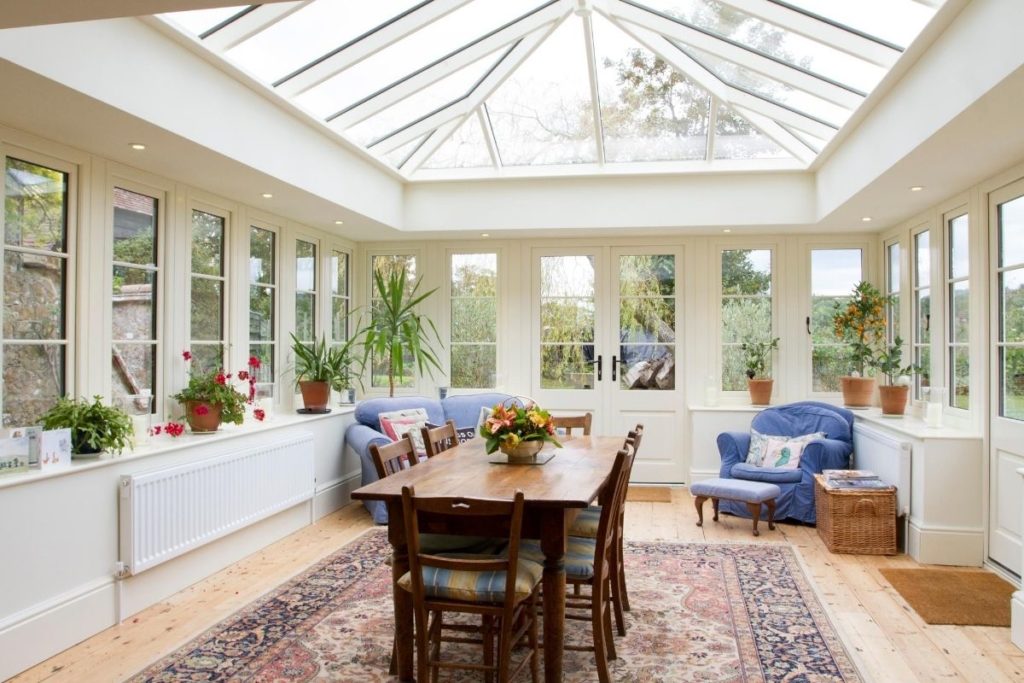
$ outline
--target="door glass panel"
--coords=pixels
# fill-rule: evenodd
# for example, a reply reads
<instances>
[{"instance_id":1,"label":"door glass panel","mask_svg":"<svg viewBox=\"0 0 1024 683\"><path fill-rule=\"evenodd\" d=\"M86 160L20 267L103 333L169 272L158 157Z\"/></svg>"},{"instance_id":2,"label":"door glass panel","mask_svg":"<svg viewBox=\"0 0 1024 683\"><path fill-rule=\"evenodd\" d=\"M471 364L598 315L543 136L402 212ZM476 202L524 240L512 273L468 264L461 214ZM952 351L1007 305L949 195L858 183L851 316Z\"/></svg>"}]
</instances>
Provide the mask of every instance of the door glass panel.
<instances>
[{"instance_id":1,"label":"door glass panel","mask_svg":"<svg viewBox=\"0 0 1024 683\"><path fill-rule=\"evenodd\" d=\"M900 296L901 280L900 243L895 243L888 246L886 250L886 293L891 303L887 304L888 338L890 342L900 335Z\"/></svg>"},{"instance_id":2,"label":"door glass panel","mask_svg":"<svg viewBox=\"0 0 1024 683\"><path fill-rule=\"evenodd\" d=\"M1001 342L1024 342L1024 268L1003 272L1000 277L1001 311Z\"/></svg>"},{"instance_id":3,"label":"door glass panel","mask_svg":"<svg viewBox=\"0 0 1024 683\"><path fill-rule=\"evenodd\" d=\"M544 256L540 258L541 274L541 299L540 304L541 324L540 355L541 359L540 386L546 389L592 389L594 385L594 372L593 368L595 327L595 268L594 257L589 255L569 255L565 256Z\"/></svg>"},{"instance_id":4,"label":"door glass panel","mask_svg":"<svg viewBox=\"0 0 1024 683\"><path fill-rule=\"evenodd\" d=\"M860 249L820 249L811 251L811 278L812 292L810 321L812 337L812 389L816 392L835 392L840 390L840 377L848 374L852 368L849 349L835 338L833 319L836 304L845 305L849 300L852 290L862 278L862 254Z\"/></svg>"},{"instance_id":5,"label":"door glass panel","mask_svg":"<svg viewBox=\"0 0 1024 683\"><path fill-rule=\"evenodd\" d=\"M1024 421L1024 347L1001 348L1000 359L1002 370L1002 398L1001 413L1003 417Z\"/></svg>"},{"instance_id":6,"label":"door glass panel","mask_svg":"<svg viewBox=\"0 0 1024 683\"><path fill-rule=\"evenodd\" d=\"M1000 267L1005 267L1024 264L1024 196L1003 204L999 207L1000 233L1000 253L998 262Z\"/></svg>"},{"instance_id":7,"label":"door glass panel","mask_svg":"<svg viewBox=\"0 0 1024 683\"><path fill-rule=\"evenodd\" d=\"M676 327L675 302L675 259L674 255L655 254L651 255L624 255L619 257L619 357L620 361L619 380L621 389L671 390L675 388L675 349Z\"/></svg>"}]
</instances>

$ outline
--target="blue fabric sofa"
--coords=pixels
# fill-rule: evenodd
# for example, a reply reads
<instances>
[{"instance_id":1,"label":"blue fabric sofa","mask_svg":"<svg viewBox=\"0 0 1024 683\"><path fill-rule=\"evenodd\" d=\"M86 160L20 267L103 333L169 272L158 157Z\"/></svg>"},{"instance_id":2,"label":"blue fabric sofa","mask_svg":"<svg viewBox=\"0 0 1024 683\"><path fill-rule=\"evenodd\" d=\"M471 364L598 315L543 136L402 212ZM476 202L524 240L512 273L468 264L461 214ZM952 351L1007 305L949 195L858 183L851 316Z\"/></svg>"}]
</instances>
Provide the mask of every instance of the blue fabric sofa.
<instances>
[{"instance_id":1,"label":"blue fabric sofa","mask_svg":"<svg viewBox=\"0 0 1024 683\"><path fill-rule=\"evenodd\" d=\"M756 467L745 462L750 443L750 433L726 432L719 435L717 441L721 459L720 477L774 483L780 487L781 493L776 502L776 520L793 519L814 524L816 520L814 500L814 475L825 469L849 469L853 450L852 437L854 418L852 411L834 405L810 401L804 401L765 409L753 419L752 428L763 434L793 437L818 432L825 432L827 437L810 442L805 449L798 468L792 469ZM750 513L743 503L722 500L719 509L735 515L750 518Z\"/></svg>"},{"instance_id":2,"label":"blue fabric sofa","mask_svg":"<svg viewBox=\"0 0 1024 683\"><path fill-rule=\"evenodd\" d=\"M451 395L442 400L418 396L370 399L357 404L354 415L355 423L346 428L345 441L361 458L361 486L379 479L369 451L370 444L390 444L390 439L381 431L378 414L398 410L421 408L425 410L430 422L439 425L450 419L454 420L457 427L476 427L481 406L491 407L514 397L507 394L494 392L486 393ZM382 501L363 501L376 524L386 524L388 520L387 508Z\"/></svg>"}]
</instances>

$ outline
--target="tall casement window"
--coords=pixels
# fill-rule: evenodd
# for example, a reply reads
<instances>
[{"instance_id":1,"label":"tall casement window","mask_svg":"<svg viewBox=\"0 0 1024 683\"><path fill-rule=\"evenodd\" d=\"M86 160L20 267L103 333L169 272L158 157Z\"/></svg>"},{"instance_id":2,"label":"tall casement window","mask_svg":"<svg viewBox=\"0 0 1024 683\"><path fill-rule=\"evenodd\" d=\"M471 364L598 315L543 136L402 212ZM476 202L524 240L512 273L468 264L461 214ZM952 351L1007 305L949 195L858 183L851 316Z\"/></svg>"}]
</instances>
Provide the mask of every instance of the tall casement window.
<instances>
[{"instance_id":1,"label":"tall casement window","mask_svg":"<svg viewBox=\"0 0 1024 683\"><path fill-rule=\"evenodd\" d=\"M900 336L900 300L901 278L901 249L899 241L885 246L885 293L889 300L886 311L887 331L888 342L892 343L896 337Z\"/></svg>"},{"instance_id":2,"label":"tall casement window","mask_svg":"<svg viewBox=\"0 0 1024 683\"><path fill-rule=\"evenodd\" d=\"M998 289L998 334L996 345L999 355L998 375L1000 404L999 415L1006 418L1024 421L1024 197L1018 197L998 205L997 285Z\"/></svg>"},{"instance_id":3,"label":"tall casement window","mask_svg":"<svg viewBox=\"0 0 1024 683\"><path fill-rule=\"evenodd\" d=\"M271 382L276 375L275 363L278 291L277 286L277 234L272 230L250 225L249 237L249 354L260 359L261 365L257 375L260 381Z\"/></svg>"},{"instance_id":4,"label":"tall casement window","mask_svg":"<svg viewBox=\"0 0 1024 683\"><path fill-rule=\"evenodd\" d=\"M5 161L3 320L3 363L2 404L4 426L30 426L66 392L67 334L67 311L69 184L70 173L9 156Z\"/></svg>"},{"instance_id":5,"label":"tall casement window","mask_svg":"<svg viewBox=\"0 0 1024 683\"><path fill-rule=\"evenodd\" d=\"M415 255L407 254L383 254L372 256L370 265L371 279L370 287L371 317L380 303L380 294L376 285L376 278L371 274L378 273L386 280L391 273L405 269L407 283L410 288L416 280L417 265ZM371 387L388 387L388 368L387 359L379 357L375 354L371 360ZM413 387L415 383L415 374L411 357L404 357L403 362L404 375L395 377L395 386L405 388Z\"/></svg>"},{"instance_id":6,"label":"tall casement window","mask_svg":"<svg viewBox=\"0 0 1024 683\"><path fill-rule=\"evenodd\" d=\"M349 337L351 333L349 316L351 308L349 253L333 249L330 263L331 271L331 282L332 344L336 346L342 345Z\"/></svg>"},{"instance_id":7,"label":"tall casement window","mask_svg":"<svg viewBox=\"0 0 1024 683\"><path fill-rule=\"evenodd\" d=\"M963 213L946 220L947 241L947 270L946 274L948 335L947 346L949 393L949 406L966 410L970 408L970 356L968 347L970 325L969 290L969 220L967 214Z\"/></svg>"},{"instance_id":8,"label":"tall casement window","mask_svg":"<svg viewBox=\"0 0 1024 683\"><path fill-rule=\"evenodd\" d=\"M497 253L465 253L450 255L450 309L451 317L450 340L450 385L454 388L494 388L496 381L497 349Z\"/></svg>"},{"instance_id":9,"label":"tall casement window","mask_svg":"<svg viewBox=\"0 0 1024 683\"><path fill-rule=\"evenodd\" d=\"M930 294L931 261L930 252L930 230L924 230L913 235L913 306L914 312L912 338L912 355L913 363L922 369L915 377L914 398L922 398L922 388L930 386L931 301Z\"/></svg>"},{"instance_id":10,"label":"tall casement window","mask_svg":"<svg viewBox=\"0 0 1024 683\"><path fill-rule=\"evenodd\" d=\"M158 354L158 291L158 198L118 187L113 187L112 306L112 397L142 394L159 396L156 371Z\"/></svg>"},{"instance_id":11,"label":"tall casement window","mask_svg":"<svg viewBox=\"0 0 1024 683\"><path fill-rule=\"evenodd\" d=\"M300 342L312 344L316 339L317 281L317 244L303 239L296 239L296 245L295 270L296 274L295 305L295 336Z\"/></svg>"},{"instance_id":12,"label":"tall casement window","mask_svg":"<svg viewBox=\"0 0 1024 683\"><path fill-rule=\"evenodd\" d=\"M196 369L211 370L224 367L226 270L225 257L226 225L225 217L194 208L192 215L191 278L190 350L193 356L192 364Z\"/></svg>"},{"instance_id":13,"label":"tall casement window","mask_svg":"<svg viewBox=\"0 0 1024 683\"><path fill-rule=\"evenodd\" d=\"M862 265L862 253L860 249L841 248L837 249L816 249L811 251L811 313L806 322L811 337L812 355L812 391L817 392L836 392L840 390L840 377L849 374L853 369L847 345L837 338L834 333L833 318L836 304L844 306L848 303L853 289L863 278Z\"/></svg>"},{"instance_id":14,"label":"tall casement window","mask_svg":"<svg viewBox=\"0 0 1024 683\"><path fill-rule=\"evenodd\" d=\"M773 337L772 312L772 251L765 249L756 250L737 249L721 251L721 301L722 391L745 391L747 387L744 354L740 346L745 342L770 342ZM769 355L765 372L766 376L772 376L772 359Z\"/></svg>"}]
</instances>

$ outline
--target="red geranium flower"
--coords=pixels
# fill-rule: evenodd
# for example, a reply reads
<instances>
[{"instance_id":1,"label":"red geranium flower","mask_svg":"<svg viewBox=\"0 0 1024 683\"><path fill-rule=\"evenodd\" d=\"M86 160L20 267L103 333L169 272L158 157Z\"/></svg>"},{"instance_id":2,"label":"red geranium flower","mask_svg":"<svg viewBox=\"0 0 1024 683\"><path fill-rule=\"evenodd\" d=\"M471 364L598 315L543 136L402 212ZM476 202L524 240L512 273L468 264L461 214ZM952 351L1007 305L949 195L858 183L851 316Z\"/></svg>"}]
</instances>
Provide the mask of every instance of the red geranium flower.
<instances>
[{"instance_id":1,"label":"red geranium flower","mask_svg":"<svg viewBox=\"0 0 1024 683\"><path fill-rule=\"evenodd\" d=\"M224 373L218 373L215 379L216 383L222 385L226 384L227 378Z\"/></svg>"},{"instance_id":2,"label":"red geranium flower","mask_svg":"<svg viewBox=\"0 0 1024 683\"><path fill-rule=\"evenodd\" d=\"M253 412L255 419L259 421L263 421L266 415L264 410L260 408L256 408Z\"/></svg>"},{"instance_id":3,"label":"red geranium flower","mask_svg":"<svg viewBox=\"0 0 1024 683\"><path fill-rule=\"evenodd\" d=\"M162 426L158 424L158 425L153 426L150 431L152 436L153 435L160 435L162 431Z\"/></svg>"},{"instance_id":4,"label":"red geranium flower","mask_svg":"<svg viewBox=\"0 0 1024 683\"><path fill-rule=\"evenodd\" d=\"M206 416L209 412L209 408L204 404L198 404L194 409L194 413L198 416Z\"/></svg>"},{"instance_id":5,"label":"red geranium flower","mask_svg":"<svg viewBox=\"0 0 1024 683\"><path fill-rule=\"evenodd\" d=\"M249 376L247 371L246 370L242 370L238 372L238 379L243 381L248 379Z\"/></svg>"},{"instance_id":6,"label":"red geranium flower","mask_svg":"<svg viewBox=\"0 0 1024 683\"><path fill-rule=\"evenodd\" d=\"M182 356L183 358L186 362L191 361L192 357L192 355L190 351L186 350L182 352Z\"/></svg>"},{"instance_id":7,"label":"red geranium flower","mask_svg":"<svg viewBox=\"0 0 1024 683\"><path fill-rule=\"evenodd\" d=\"M250 356L248 363L248 366L253 369L259 369L261 366L261 362L259 358L255 356Z\"/></svg>"}]
</instances>

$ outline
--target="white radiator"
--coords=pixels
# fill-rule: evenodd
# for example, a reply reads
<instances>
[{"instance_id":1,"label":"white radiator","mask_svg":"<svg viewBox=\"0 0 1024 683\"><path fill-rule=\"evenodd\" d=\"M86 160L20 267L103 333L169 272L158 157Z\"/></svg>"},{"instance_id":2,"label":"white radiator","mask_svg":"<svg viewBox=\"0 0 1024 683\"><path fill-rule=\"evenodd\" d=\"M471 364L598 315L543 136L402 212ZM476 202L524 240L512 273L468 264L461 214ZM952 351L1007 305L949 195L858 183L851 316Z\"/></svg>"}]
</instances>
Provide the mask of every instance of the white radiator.
<instances>
[{"instance_id":1,"label":"white radiator","mask_svg":"<svg viewBox=\"0 0 1024 683\"><path fill-rule=\"evenodd\" d=\"M859 423L854 426L853 434L854 456L854 468L874 471L884 482L897 486L897 515L908 515L910 510L911 490L911 462L912 444L908 441L899 440L871 427Z\"/></svg>"},{"instance_id":2,"label":"white radiator","mask_svg":"<svg viewBox=\"0 0 1024 683\"><path fill-rule=\"evenodd\" d=\"M223 536L312 498L315 491L313 440L311 435L303 434L230 451L223 455L192 463L122 477L120 484L120 577L137 574Z\"/></svg>"}]
</instances>

